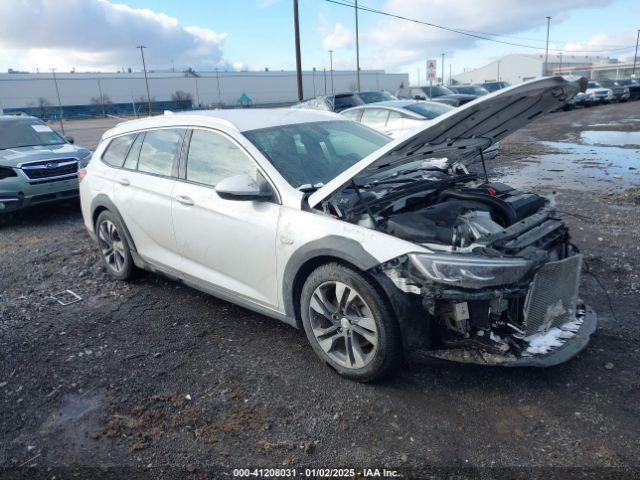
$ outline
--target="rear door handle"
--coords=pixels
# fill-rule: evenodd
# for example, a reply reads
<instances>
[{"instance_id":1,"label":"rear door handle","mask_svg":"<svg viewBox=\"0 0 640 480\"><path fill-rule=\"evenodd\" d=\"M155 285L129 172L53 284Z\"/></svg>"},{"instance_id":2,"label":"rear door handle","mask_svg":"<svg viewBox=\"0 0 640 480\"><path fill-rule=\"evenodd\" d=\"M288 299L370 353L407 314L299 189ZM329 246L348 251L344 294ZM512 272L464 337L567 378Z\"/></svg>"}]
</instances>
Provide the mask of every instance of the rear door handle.
<instances>
[{"instance_id":1,"label":"rear door handle","mask_svg":"<svg viewBox=\"0 0 640 480\"><path fill-rule=\"evenodd\" d=\"M196 203L191 198L185 195L178 195L177 197L176 195L176 200L181 203L188 206L192 206Z\"/></svg>"},{"instance_id":2,"label":"rear door handle","mask_svg":"<svg viewBox=\"0 0 640 480\"><path fill-rule=\"evenodd\" d=\"M122 186L128 186L130 185L130 181L128 179L124 178L119 178L118 181Z\"/></svg>"}]
</instances>

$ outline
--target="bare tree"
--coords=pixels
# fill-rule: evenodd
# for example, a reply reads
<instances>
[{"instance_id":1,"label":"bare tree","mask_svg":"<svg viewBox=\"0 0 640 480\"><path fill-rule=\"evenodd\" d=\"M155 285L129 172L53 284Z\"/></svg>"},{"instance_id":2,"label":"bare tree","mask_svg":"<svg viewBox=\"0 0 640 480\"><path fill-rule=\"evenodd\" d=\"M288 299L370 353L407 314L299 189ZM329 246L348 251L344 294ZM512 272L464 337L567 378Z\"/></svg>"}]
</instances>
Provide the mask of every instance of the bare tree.
<instances>
[{"instance_id":1,"label":"bare tree","mask_svg":"<svg viewBox=\"0 0 640 480\"><path fill-rule=\"evenodd\" d=\"M47 99L43 97L39 97L37 100L37 106L40 118L45 119L50 115L52 105L51 104Z\"/></svg>"},{"instance_id":2,"label":"bare tree","mask_svg":"<svg viewBox=\"0 0 640 480\"><path fill-rule=\"evenodd\" d=\"M107 111L109 107L113 105L113 103L108 95L104 94L103 93L102 97L92 97L90 101L91 107L92 112L106 116Z\"/></svg>"},{"instance_id":3,"label":"bare tree","mask_svg":"<svg viewBox=\"0 0 640 480\"><path fill-rule=\"evenodd\" d=\"M193 99L192 95L190 93L178 90L171 95L171 100L176 103L180 110L185 110L190 109L192 105Z\"/></svg>"}]
</instances>

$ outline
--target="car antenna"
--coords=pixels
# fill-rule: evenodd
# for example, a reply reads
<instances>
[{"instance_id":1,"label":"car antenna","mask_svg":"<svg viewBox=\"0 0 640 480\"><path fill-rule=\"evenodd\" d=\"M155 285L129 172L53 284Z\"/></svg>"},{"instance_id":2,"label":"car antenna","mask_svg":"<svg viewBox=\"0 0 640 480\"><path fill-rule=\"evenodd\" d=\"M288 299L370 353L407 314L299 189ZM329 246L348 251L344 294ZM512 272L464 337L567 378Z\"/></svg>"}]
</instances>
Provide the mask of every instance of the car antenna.
<instances>
[{"instance_id":1,"label":"car antenna","mask_svg":"<svg viewBox=\"0 0 640 480\"><path fill-rule=\"evenodd\" d=\"M489 181L487 171L482 149L479 149L479 150L481 161L483 168L485 180L485 183L489 183Z\"/></svg>"},{"instance_id":2,"label":"car antenna","mask_svg":"<svg viewBox=\"0 0 640 480\"><path fill-rule=\"evenodd\" d=\"M365 200L360 191L358 186L352 178L351 183L351 184L354 189L359 200L362 203L366 210L373 223L373 227L378 227L376 219L369 205Z\"/></svg>"}]
</instances>

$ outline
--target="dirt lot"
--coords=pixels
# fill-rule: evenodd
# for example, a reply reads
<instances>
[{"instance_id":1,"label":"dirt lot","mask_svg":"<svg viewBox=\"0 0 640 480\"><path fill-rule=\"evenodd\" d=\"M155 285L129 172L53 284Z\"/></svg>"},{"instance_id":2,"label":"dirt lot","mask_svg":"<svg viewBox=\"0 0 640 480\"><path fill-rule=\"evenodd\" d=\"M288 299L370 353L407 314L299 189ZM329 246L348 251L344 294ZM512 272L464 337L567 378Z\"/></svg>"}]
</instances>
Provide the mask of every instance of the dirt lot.
<instances>
[{"instance_id":1,"label":"dirt lot","mask_svg":"<svg viewBox=\"0 0 640 480\"><path fill-rule=\"evenodd\" d=\"M77 204L24 212L19 224L0 229L0 462L3 474L65 478L88 478L95 474L81 467L128 467L123 478L138 474L164 478L218 478L235 467L391 467L408 476L458 474L457 478L480 475L486 478L531 478L533 468L546 478L640 476L640 214L640 189L623 187L640 184L640 146L621 143L617 134L581 134L584 130L600 132L640 132L640 102L551 114L504 142L500 156L490 163L494 179L501 175L517 184L557 192L558 209L571 227L575 241L585 254L590 272L583 277L582 297L599 311L600 327L590 346L573 361L547 370L487 368L439 362L407 366L393 380L377 385L362 385L343 380L317 360L303 334L286 325L147 273L131 283L112 282L101 266L96 250L85 232ZM94 146L108 121L92 121L67 125L79 144ZM62 307L46 297L69 288L83 297L81 302ZM554 159L568 153L568 160L558 169ZM26 474L23 467L38 466Z\"/></svg>"}]
</instances>

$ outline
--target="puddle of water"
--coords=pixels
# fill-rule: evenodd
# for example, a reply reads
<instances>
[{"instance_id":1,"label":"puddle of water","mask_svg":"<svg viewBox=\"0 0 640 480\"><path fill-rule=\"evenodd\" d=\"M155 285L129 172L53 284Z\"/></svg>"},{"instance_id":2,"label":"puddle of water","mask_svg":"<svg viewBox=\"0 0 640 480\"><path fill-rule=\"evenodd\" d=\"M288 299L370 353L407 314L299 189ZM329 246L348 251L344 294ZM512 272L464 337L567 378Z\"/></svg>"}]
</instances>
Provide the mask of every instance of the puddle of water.
<instances>
[{"instance_id":1,"label":"puddle of water","mask_svg":"<svg viewBox=\"0 0 640 480\"><path fill-rule=\"evenodd\" d=\"M581 132L581 143L588 145L619 146L640 147L640 132L616 131L604 131L589 130Z\"/></svg>"},{"instance_id":2,"label":"puddle of water","mask_svg":"<svg viewBox=\"0 0 640 480\"><path fill-rule=\"evenodd\" d=\"M497 168L503 175L500 180L517 188L544 187L580 190L588 189L605 190L616 190L640 185L640 148L636 149L607 146L596 146L559 142L540 142L544 145L563 152L536 156L503 169Z\"/></svg>"}]
</instances>

